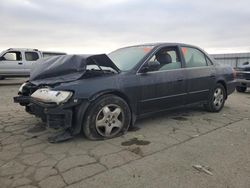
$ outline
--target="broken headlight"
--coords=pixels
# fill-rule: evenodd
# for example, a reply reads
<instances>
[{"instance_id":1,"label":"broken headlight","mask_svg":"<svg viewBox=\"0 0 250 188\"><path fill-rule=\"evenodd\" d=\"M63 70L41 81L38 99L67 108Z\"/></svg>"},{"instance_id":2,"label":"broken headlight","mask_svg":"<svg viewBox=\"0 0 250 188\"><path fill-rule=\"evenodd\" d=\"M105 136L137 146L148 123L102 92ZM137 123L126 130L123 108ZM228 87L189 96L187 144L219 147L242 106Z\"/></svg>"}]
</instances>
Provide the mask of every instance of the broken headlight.
<instances>
[{"instance_id":1,"label":"broken headlight","mask_svg":"<svg viewBox=\"0 0 250 188\"><path fill-rule=\"evenodd\" d=\"M21 93L23 93L23 90L24 86L28 85L27 84L27 82L25 82L20 86L19 91Z\"/></svg>"},{"instance_id":2,"label":"broken headlight","mask_svg":"<svg viewBox=\"0 0 250 188\"><path fill-rule=\"evenodd\" d=\"M54 103L59 104L67 102L71 97L73 93L69 91L55 91L48 88L42 88L37 90L30 96L33 98L46 103Z\"/></svg>"}]
</instances>

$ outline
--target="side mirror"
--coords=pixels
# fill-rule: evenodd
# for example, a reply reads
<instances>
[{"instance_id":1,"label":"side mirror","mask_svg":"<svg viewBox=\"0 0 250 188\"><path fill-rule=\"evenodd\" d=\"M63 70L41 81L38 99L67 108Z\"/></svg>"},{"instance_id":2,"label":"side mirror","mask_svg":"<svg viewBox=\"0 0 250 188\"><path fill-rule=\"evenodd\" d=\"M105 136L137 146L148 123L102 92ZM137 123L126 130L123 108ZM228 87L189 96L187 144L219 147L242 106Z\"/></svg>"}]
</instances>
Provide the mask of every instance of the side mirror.
<instances>
[{"instance_id":1,"label":"side mirror","mask_svg":"<svg viewBox=\"0 0 250 188\"><path fill-rule=\"evenodd\" d=\"M156 61L150 61L148 62L142 67L140 71L141 73L145 73L151 71L155 71L159 69L160 67L160 63Z\"/></svg>"},{"instance_id":2,"label":"side mirror","mask_svg":"<svg viewBox=\"0 0 250 188\"><path fill-rule=\"evenodd\" d=\"M5 59L2 55L0 58L0 61L6 60Z\"/></svg>"},{"instance_id":3,"label":"side mirror","mask_svg":"<svg viewBox=\"0 0 250 188\"><path fill-rule=\"evenodd\" d=\"M150 69L148 65L144 66L143 66L140 71L142 73L147 73Z\"/></svg>"},{"instance_id":4,"label":"side mirror","mask_svg":"<svg viewBox=\"0 0 250 188\"><path fill-rule=\"evenodd\" d=\"M244 62L243 65L249 65L249 62Z\"/></svg>"}]
</instances>

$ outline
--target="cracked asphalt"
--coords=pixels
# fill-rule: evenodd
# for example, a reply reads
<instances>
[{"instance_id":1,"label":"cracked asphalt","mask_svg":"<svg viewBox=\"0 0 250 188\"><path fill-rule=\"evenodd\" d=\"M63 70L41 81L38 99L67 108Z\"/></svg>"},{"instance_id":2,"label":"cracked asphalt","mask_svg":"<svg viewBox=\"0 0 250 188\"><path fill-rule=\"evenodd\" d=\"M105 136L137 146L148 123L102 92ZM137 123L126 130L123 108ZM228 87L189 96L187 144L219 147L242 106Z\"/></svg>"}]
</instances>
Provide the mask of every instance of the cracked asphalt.
<instances>
[{"instance_id":1,"label":"cracked asphalt","mask_svg":"<svg viewBox=\"0 0 250 188\"><path fill-rule=\"evenodd\" d=\"M153 117L141 120L136 123L138 129L134 130L121 137L104 141L87 141L81 134L72 140L57 144L51 144L47 142L47 137L55 132L44 128L39 119L26 113L22 107L13 103L12 97L16 94L23 79L0 80L0 188L15 187L31 188L35 187L48 188L66 187L74 188L127 187L168 187L172 188L187 187L193 188L197 187L250 188L250 92L244 93L233 93L228 99L223 110L219 113L208 113L201 107L193 107L162 113ZM193 167L198 164L201 168Z\"/></svg>"}]
</instances>

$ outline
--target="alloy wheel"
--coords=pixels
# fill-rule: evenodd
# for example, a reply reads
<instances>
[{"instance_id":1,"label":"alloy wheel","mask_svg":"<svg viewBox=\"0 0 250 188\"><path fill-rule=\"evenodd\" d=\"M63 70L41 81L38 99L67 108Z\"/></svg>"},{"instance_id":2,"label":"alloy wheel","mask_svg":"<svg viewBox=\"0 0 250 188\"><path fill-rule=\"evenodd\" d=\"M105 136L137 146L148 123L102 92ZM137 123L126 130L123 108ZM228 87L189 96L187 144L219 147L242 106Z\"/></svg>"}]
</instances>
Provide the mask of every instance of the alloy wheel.
<instances>
[{"instance_id":1,"label":"alloy wheel","mask_svg":"<svg viewBox=\"0 0 250 188\"><path fill-rule=\"evenodd\" d=\"M102 136L107 137L111 137L119 133L122 128L124 124L124 113L122 109L122 108L117 105L113 104L111 104L103 107L97 114L95 124L97 132Z\"/></svg>"},{"instance_id":2,"label":"alloy wheel","mask_svg":"<svg viewBox=\"0 0 250 188\"><path fill-rule=\"evenodd\" d=\"M221 88L216 88L216 90L214 92L214 97L213 102L214 106L218 109L223 105L224 99L224 94Z\"/></svg>"}]
</instances>

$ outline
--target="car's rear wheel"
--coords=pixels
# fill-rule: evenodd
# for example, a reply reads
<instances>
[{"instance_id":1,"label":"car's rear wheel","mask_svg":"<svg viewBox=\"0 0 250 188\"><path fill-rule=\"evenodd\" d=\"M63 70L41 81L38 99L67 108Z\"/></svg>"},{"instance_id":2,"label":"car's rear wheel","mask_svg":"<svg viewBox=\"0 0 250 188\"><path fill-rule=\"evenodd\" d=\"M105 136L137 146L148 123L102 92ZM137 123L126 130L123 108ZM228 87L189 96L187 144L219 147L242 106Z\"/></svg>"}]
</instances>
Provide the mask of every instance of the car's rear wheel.
<instances>
[{"instance_id":1,"label":"car's rear wheel","mask_svg":"<svg viewBox=\"0 0 250 188\"><path fill-rule=\"evenodd\" d=\"M238 92L245 92L247 89L247 87L241 86L237 86L236 89Z\"/></svg>"},{"instance_id":2,"label":"car's rear wheel","mask_svg":"<svg viewBox=\"0 0 250 188\"><path fill-rule=\"evenodd\" d=\"M131 118L131 114L130 109L126 101L119 97L114 95L106 95L99 98L91 104L87 112L85 120L83 126L83 131L86 137L92 140L96 140L107 139L115 137L125 133L129 126Z\"/></svg>"},{"instance_id":3,"label":"car's rear wheel","mask_svg":"<svg viewBox=\"0 0 250 188\"><path fill-rule=\"evenodd\" d=\"M216 86L212 91L209 96L209 100L208 100L207 104L204 105L204 107L205 107L207 111L214 112L219 112L223 107L225 102L226 96L226 94L224 86L222 84L218 83L217 85L216 83Z\"/></svg>"}]
</instances>

